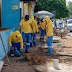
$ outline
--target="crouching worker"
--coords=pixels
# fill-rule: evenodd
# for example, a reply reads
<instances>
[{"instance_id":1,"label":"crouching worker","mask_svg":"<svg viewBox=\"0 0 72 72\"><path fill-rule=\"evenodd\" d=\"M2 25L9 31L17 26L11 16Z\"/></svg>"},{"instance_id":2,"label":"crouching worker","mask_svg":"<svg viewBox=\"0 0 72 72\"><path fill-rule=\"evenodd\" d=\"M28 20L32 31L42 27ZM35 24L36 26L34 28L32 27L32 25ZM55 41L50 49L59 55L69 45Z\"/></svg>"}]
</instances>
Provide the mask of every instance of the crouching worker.
<instances>
[{"instance_id":1,"label":"crouching worker","mask_svg":"<svg viewBox=\"0 0 72 72\"><path fill-rule=\"evenodd\" d=\"M21 35L19 31L15 31L15 32L10 34L9 39L9 44L11 48L10 51L10 56L15 57L13 56L17 56L17 57L21 56L21 51L23 51L23 40Z\"/></svg>"},{"instance_id":2,"label":"crouching worker","mask_svg":"<svg viewBox=\"0 0 72 72\"><path fill-rule=\"evenodd\" d=\"M38 34L38 27L36 22L33 15L32 17L31 15L30 19L32 20L33 29L31 28L31 36L30 43L30 47L32 47L32 37L33 39L33 45L36 46L36 31ZM33 35L33 30L35 31L34 32L34 33Z\"/></svg>"},{"instance_id":3,"label":"crouching worker","mask_svg":"<svg viewBox=\"0 0 72 72\"><path fill-rule=\"evenodd\" d=\"M45 53L47 53L51 54L52 52L52 48L53 36L53 26L52 22L48 16L46 16L45 19L47 25L46 26L46 32L48 40L47 41L48 45L47 43L48 47L48 51Z\"/></svg>"}]
</instances>

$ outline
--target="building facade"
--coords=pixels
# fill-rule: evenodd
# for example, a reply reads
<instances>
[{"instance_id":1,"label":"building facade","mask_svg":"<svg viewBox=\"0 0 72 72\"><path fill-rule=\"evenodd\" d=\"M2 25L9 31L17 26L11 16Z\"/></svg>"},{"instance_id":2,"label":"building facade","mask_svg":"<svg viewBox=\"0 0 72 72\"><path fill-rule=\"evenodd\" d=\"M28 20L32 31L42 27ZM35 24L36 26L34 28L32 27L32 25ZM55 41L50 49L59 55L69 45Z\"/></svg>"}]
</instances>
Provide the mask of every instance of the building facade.
<instances>
[{"instance_id":1,"label":"building facade","mask_svg":"<svg viewBox=\"0 0 72 72\"><path fill-rule=\"evenodd\" d=\"M20 21L22 18L23 17L27 14L29 15L29 16L33 14L33 9L35 5L35 3L34 5L35 1L29 1L25 0L27 1L23 0L24 1L20 0L22 1L18 0L0 0L0 26L1 24L0 33L0 60L4 58L6 54L5 55L4 46L7 54L10 50L10 47L8 43L9 37L9 36L11 33L16 31L18 26L19 26ZM11 28L12 29L7 29L7 28Z\"/></svg>"},{"instance_id":2,"label":"building facade","mask_svg":"<svg viewBox=\"0 0 72 72\"><path fill-rule=\"evenodd\" d=\"M0 27L5 28L14 28L15 26L15 30L17 30L17 26L18 28L20 22L22 18L24 18L25 15L27 15L31 16L34 12L33 9L34 11L35 3L37 1L33 0L0 0Z\"/></svg>"},{"instance_id":3,"label":"building facade","mask_svg":"<svg viewBox=\"0 0 72 72\"><path fill-rule=\"evenodd\" d=\"M21 17L25 17L23 16L28 15L30 16L33 15L34 11L35 3L35 1L21 1L20 3L21 13Z\"/></svg>"}]
</instances>

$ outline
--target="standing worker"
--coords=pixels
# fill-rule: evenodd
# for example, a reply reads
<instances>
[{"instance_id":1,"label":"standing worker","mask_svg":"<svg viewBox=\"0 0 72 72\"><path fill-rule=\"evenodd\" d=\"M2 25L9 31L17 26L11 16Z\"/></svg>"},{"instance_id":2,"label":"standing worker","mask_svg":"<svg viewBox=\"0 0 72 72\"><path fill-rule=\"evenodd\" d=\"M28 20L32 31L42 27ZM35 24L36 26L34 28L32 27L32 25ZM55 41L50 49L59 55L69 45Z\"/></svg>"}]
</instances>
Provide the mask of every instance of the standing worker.
<instances>
[{"instance_id":1,"label":"standing worker","mask_svg":"<svg viewBox=\"0 0 72 72\"><path fill-rule=\"evenodd\" d=\"M36 22L33 15L32 17L31 15L30 19L32 20L33 30L34 28L34 33L33 35L33 31L31 27L31 36L30 43L30 47L32 47L32 36L33 38L33 45L36 46L36 32L38 32L38 27Z\"/></svg>"},{"instance_id":2,"label":"standing worker","mask_svg":"<svg viewBox=\"0 0 72 72\"><path fill-rule=\"evenodd\" d=\"M51 54L52 52L52 48L53 36L53 26L52 22L48 16L46 16L45 19L47 25L46 28L46 32L48 40L47 41L48 45L47 43L48 47L48 51L45 53L47 53Z\"/></svg>"},{"instance_id":3,"label":"standing worker","mask_svg":"<svg viewBox=\"0 0 72 72\"><path fill-rule=\"evenodd\" d=\"M25 19L22 19L20 23L20 25L19 25L17 30L19 30L22 25L22 31L23 43L24 43L26 37L26 43L27 41L25 49L25 53L29 53L30 41L31 35L30 26L32 29L34 34L34 32L32 24L32 20L28 18L30 17L27 15L26 14Z\"/></svg>"},{"instance_id":4,"label":"standing worker","mask_svg":"<svg viewBox=\"0 0 72 72\"><path fill-rule=\"evenodd\" d=\"M41 30L40 41L42 41L43 37L43 36L45 33L46 24L45 23L43 20L44 19L41 19L40 26L41 26Z\"/></svg>"},{"instance_id":5,"label":"standing worker","mask_svg":"<svg viewBox=\"0 0 72 72\"><path fill-rule=\"evenodd\" d=\"M11 48L10 51L10 56L14 56L12 57L17 56L21 56L21 51L23 51L23 40L21 35L19 31L15 31L15 32L10 34L9 39L9 44Z\"/></svg>"}]
</instances>

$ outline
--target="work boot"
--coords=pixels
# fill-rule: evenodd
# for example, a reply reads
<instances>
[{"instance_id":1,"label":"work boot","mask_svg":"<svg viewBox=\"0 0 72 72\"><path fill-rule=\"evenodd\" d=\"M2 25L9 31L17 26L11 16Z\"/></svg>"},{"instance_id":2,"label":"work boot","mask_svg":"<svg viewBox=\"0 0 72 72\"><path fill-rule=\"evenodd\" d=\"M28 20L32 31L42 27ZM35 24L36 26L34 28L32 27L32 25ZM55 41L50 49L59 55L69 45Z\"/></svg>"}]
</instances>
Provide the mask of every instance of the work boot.
<instances>
[{"instance_id":1,"label":"work boot","mask_svg":"<svg viewBox=\"0 0 72 72\"><path fill-rule=\"evenodd\" d=\"M29 51L25 51L25 53L31 53Z\"/></svg>"},{"instance_id":2,"label":"work boot","mask_svg":"<svg viewBox=\"0 0 72 72\"><path fill-rule=\"evenodd\" d=\"M48 54L52 54L52 48L49 48L47 52L44 53Z\"/></svg>"},{"instance_id":3,"label":"work boot","mask_svg":"<svg viewBox=\"0 0 72 72\"><path fill-rule=\"evenodd\" d=\"M48 51L44 53L48 54L52 54L53 53L49 53Z\"/></svg>"},{"instance_id":4,"label":"work boot","mask_svg":"<svg viewBox=\"0 0 72 72\"><path fill-rule=\"evenodd\" d=\"M48 51L45 53L52 54L52 48L48 48Z\"/></svg>"}]
</instances>

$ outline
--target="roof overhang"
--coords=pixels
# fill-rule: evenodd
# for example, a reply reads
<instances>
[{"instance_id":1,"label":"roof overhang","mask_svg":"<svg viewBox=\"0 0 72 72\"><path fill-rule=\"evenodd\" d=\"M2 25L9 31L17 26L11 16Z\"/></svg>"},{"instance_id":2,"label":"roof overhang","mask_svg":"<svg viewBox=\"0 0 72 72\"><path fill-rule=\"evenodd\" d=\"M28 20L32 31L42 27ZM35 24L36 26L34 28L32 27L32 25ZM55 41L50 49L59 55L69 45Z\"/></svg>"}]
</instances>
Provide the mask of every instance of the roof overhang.
<instances>
[{"instance_id":1,"label":"roof overhang","mask_svg":"<svg viewBox=\"0 0 72 72\"><path fill-rule=\"evenodd\" d=\"M22 1L37 1L35 0L19 0Z\"/></svg>"},{"instance_id":2,"label":"roof overhang","mask_svg":"<svg viewBox=\"0 0 72 72\"><path fill-rule=\"evenodd\" d=\"M29 3L33 1L36 2L36 0L21 0L19 0L24 2L22 3Z\"/></svg>"}]
</instances>

